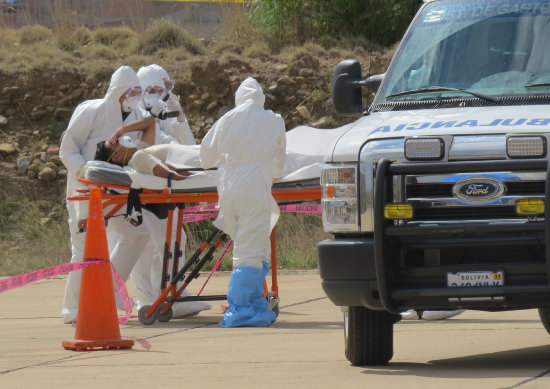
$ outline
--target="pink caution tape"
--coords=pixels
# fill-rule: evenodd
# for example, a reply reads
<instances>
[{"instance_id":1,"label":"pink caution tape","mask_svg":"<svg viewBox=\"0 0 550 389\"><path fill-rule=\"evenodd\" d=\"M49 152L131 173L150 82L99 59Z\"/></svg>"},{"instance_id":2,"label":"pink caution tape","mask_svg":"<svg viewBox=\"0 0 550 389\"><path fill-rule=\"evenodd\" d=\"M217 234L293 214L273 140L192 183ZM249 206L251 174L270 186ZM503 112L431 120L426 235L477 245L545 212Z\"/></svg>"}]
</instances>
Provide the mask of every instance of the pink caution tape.
<instances>
[{"instance_id":1,"label":"pink caution tape","mask_svg":"<svg viewBox=\"0 0 550 389\"><path fill-rule=\"evenodd\" d=\"M0 280L0 293L13 289L44 279L49 278L85 268L105 261L86 261L84 262L80 262L68 263L47 268L10 277L2 280Z\"/></svg>"},{"instance_id":2,"label":"pink caution tape","mask_svg":"<svg viewBox=\"0 0 550 389\"><path fill-rule=\"evenodd\" d=\"M208 212L215 212L219 211L219 208L218 203L208 203L206 204L201 204L194 206L188 207L184 209L184 213Z\"/></svg>"},{"instance_id":3,"label":"pink caution tape","mask_svg":"<svg viewBox=\"0 0 550 389\"><path fill-rule=\"evenodd\" d=\"M111 264L115 281L116 286L120 297L123 303L126 316L118 318L119 324L126 324L131 317L131 313L133 308L131 300L128 294L127 288L124 280L120 276L115 267Z\"/></svg>"},{"instance_id":4,"label":"pink caution tape","mask_svg":"<svg viewBox=\"0 0 550 389\"><path fill-rule=\"evenodd\" d=\"M191 223L210 219L215 218L219 215L216 213L208 213L206 214L184 214L183 217L183 222L184 224L189 223Z\"/></svg>"},{"instance_id":5,"label":"pink caution tape","mask_svg":"<svg viewBox=\"0 0 550 389\"><path fill-rule=\"evenodd\" d=\"M289 212L302 213L321 214L322 212L322 208L320 204L291 204L287 205L280 205L279 207L281 212Z\"/></svg>"},{"instance_id":6,"label":"pink caution tape","mask_svg":"<svg viewBox=\"0 0 550 389\"><path fill-rule=\"evenodd\" d=\"M206 285L219 266L222 260L228 251L233 242L231 239L228 243L215 265L212 269L210 274L204 283L202 287L197 295L200 296Z\"/></svg>"}]
</instances>

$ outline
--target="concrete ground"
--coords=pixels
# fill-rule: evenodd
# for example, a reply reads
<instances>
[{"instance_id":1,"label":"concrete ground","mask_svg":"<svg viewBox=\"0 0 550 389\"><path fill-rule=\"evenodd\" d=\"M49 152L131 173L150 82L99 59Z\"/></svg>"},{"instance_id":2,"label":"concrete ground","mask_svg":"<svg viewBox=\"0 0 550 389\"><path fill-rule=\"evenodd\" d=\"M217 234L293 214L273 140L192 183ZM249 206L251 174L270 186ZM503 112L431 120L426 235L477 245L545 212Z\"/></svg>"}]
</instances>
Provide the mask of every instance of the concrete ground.
<instances>
[{"instance_id":1,"label":"concrete ground","mask_svg":"<svg viewBox=\"0 0 550 389\"><path fill-rule=\"evenodd\" d=\"M284 272L279 278L281 312L276 323L268 328L239 328L223 329L217 325L222 316L218 301L213 303L212 309L195 317L145 326L135 319L120 327L122 336L140 339L131 350L81 352L65 351L60 341L73 339L75 328L62 324L59 314L65 283L65 278L48 279L0 294L0 388L204 388L345 388L358 387L391 389L396 388L456 388L513 389L550 388L550 338L541 324L536 310L494 313L468 311L451 319L437 322L403 321L395 325L394 356L388 367L352 367L344 357L342 314L324 295L317 272ZM212 278L205 294L224 294L229 275L223 273ZM205 276L195 282L198 289Z\"/></svg>"}]
</instances>

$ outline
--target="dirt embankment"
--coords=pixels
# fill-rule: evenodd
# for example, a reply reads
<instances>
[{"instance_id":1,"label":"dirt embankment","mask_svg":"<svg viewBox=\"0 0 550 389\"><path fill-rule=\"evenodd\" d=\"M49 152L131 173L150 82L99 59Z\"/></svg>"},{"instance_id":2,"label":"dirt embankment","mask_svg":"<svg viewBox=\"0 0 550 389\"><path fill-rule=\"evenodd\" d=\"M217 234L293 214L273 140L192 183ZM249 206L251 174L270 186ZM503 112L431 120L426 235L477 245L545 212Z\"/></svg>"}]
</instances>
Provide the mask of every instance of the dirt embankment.
<instances>
[{"instance_id":1,"label":"dirt embankment","mask_svg":"<svg viewBox=\"0 0 550 389\"><path fill-rule=\"evenodd\" d=\"M60 140L75 107L84 100L103 97L108 86L111 70L94 76L73 72L64 72L53 69L37 69L24 74L8 75L0 74L0 199L18 197L56 199L63 193L67 173L58 156ZM321 58L302 52L287 63L272 58L236 59L227 61L222 64L214 57L199 58L186 68L162 64L176 81L175 93L179 95L195 136L198 142L218 118L233 107L234 91L245 77L253 76L262 84L266 97L266 107L279 113L284 117L287 130L305 124L323 128L333 128L352 120L335 114L330 95L333 67L342 59L328 55ZM387 59L381 55L364 53L361 59L364 76L383 72L387 65Z\"/></svg>"}]
</instances>

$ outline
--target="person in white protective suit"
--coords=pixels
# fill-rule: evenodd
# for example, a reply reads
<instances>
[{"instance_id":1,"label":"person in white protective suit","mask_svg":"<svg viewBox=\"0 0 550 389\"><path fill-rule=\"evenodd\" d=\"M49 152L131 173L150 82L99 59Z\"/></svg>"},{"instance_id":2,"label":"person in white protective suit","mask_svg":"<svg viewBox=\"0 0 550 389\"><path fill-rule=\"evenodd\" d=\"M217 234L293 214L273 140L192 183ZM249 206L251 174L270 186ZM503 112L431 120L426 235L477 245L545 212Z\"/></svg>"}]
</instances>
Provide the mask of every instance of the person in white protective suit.
<instances>
[{"instance_id":1,"label":"person in white protective suit","mask_svg":"<svg viewBox=\"0 0 550 389\"><path fill-rule=\"evenodd\" d=\"M143 115L156 116L156 130L154 144L177 144L192 145L196 143L188 122L179 101L179 97L173 94L174 82L163 68L155 63L141 68L137 72L144 94L139 106ZM130 279L136 294L138 312L142 307L152 305L160 295L162 269L166 229L166 219L160 219L150 211L143 209L143 215L152 227L151 244L147 245L131 273ZM211 309L211 304L204 302L177 302L172 307L174 319L197 314L201 311ZM182 230L180 247L181 253L180 266L185 258L186 233ZM177 117L170 117L163 120L158 118L160 112L177 112ZM177 225L174 221L172 225L172 242L169 249L173 251ZM180 296L184 297L190 294L186 289ZM171 260L167 269L172 269Z\"/></svg>"},{"instance_id":2,"label":"person in white protective suit","mask_svg":"<svg viewBox=\"0 0 550 389\"><path fill-rule=\"evenodd\" d=\"M63 136L60 148L60 158L68 170L67 181L67 195L74 195L81 185L77 180L83 173L85 164L94 158L97 143L110 137L122 125L139 119L139 113L136 109L142 94L139 80L134 70L127 66L122 66L113 73L107 93L103 99L88 100L80 104L75 110ZM115 268L123 279L127 279L137 259L149 240L150 228L146 221L138 227L132 225L120 217L112 217L109 221L107 230L116 230L119 238L110 253L110 258ZM71 262L79 262L83 260L85 239L85 233L79 232L79 220L87 219L88 201L67 201L72 254ZM81 271L70 272L67 282L61 315L64 323L70 323L76 319L80 287ZM116 302L120 309L120 302Z\"/></svg>"},{"instance_id":3,"label":"person in white protective suit","mask_svg":"<svg viewBox=\"0 0 550 389\"><path fill-rule=\"evenodd\" d=\"M227 295L229 305L219 326L225 327L254 326L268 326L276 319L276 313L268 309L267 299L263 297L263 282L269 270L270 234L279 216L279 209L272 196L271 189L273 180L281 177L284 168L286 143L284 122L280 115L264 109L265 97L258 82L252 78L246 78L239 87L235 96L236 107L219 119L203 139L200 152L201 164L203 168L218 167L218 189L220 213L214 224L230 236L234 243L233 254L233 270L229 283Z\"/></svg>"}]
</instances>

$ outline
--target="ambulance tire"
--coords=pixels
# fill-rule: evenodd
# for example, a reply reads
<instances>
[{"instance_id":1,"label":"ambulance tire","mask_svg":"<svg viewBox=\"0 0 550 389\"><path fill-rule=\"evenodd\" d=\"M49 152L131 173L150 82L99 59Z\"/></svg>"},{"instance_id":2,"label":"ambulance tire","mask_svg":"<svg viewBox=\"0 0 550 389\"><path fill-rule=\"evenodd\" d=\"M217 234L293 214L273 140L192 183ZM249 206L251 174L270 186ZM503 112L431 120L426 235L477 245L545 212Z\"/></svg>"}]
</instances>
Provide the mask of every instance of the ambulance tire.
<instances>
[{"instance_id":1,"label":"ambulance tire","mask_svg":"<svg viewBox=\"0 0 550 389\"><path fill-rule=\"evenodd\" d=\"M547 332L550 334L550 307L542 307L538 309L540 318L543 325Z\"/></svg>"},{"instance_id":2,"label":"ambulance tire","mask_svg":"<svg viewBox=\"0 0 550 389\"><path fill-rule=\"evenodd\" d=\"M399 320L399 316L393 315L385 311L377 311L355 306L348 308L344 315L345 354L347 359L355 366L380 365L386 365L391 359L393 355L393 324Z\"/></svg>"}]
</instances>

